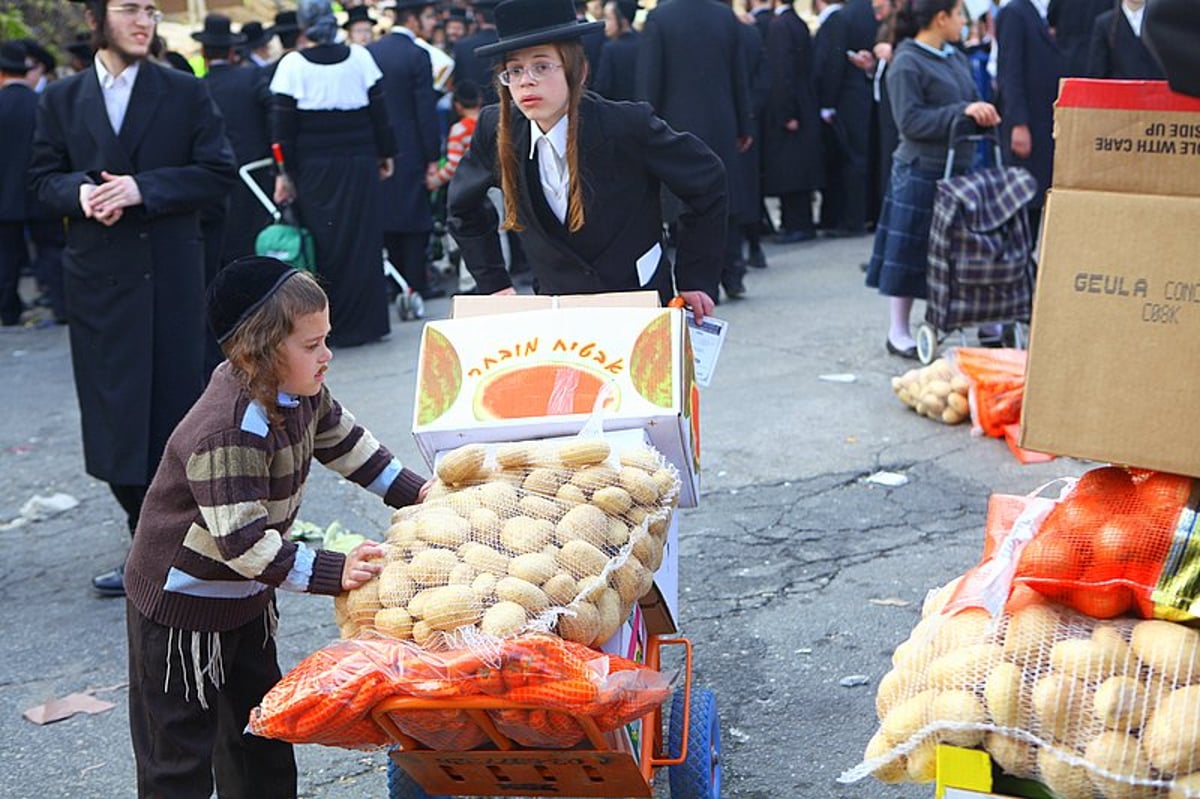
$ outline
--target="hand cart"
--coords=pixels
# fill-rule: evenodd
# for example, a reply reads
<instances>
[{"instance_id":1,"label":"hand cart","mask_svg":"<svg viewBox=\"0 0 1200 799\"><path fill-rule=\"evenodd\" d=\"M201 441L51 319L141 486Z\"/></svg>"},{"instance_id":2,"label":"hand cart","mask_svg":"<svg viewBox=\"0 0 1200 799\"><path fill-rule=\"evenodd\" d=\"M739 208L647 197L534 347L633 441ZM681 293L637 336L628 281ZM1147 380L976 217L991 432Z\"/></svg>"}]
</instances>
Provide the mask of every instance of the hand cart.
<instances>
[{"instance_id":1,"label":"hand cart","mask_svg":"<svg viewBox=\"0 0 1200 799\"><path fill-rule=\"evenodd\" d=\"M661 705L642 718L638 753L618 744L619 737L602 734L590 717L575 717L587 739L576 748L561 750L523 748L499 731L488 715L489 710L537 710L535 706L478 696L448 699L389 698L377 704L371 713L374 720L398 746L389 754L389 799L434 799L441 796L505 796L652 797L655 770L667 767L672 799L719 799L721 787L721 742L715 695L704 689L692 690L692 648L688 639L649 636L644 665L659 671L661 646L684 646L685 658L684 685L675 692L670 713L667 752L663 752ZM487 735L487 747L463 751L431 750L401 731L392 717L410 710L439 710L462 711Z\"/></svg>"}]
</instances>

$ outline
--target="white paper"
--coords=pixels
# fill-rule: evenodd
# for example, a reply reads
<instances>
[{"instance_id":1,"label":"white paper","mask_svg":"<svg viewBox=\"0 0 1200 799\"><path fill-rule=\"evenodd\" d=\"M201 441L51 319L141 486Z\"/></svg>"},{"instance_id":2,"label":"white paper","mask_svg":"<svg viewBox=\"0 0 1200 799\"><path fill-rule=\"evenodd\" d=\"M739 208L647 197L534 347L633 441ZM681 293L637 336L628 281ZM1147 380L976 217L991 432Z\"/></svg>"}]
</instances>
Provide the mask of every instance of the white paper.
<instances>
[{"instance_id":1,"label":"white paper","mask_svg":"<svg viewBox=\"0 0 1200 799\"><path fill-rule=\"evenodd\" d=\"M726 321L709 316L705 317L703 322L697 324L693 315L689 312L685 312L694 358L695 382L701 387L708 387L715 369L728 325Z\"/></svg>"},{"instance_id":2,"label":"white paper","mask_svg":"<svg viewBox=\"0 0 1200 799\"><path fill-rule=\"evenodd\" d=\"M658 268L662 254L662 247L657 241L648 251L638 258L636 264L639 282L639 286L646 286L654 276Z\"/></svg>"}]
</instances>

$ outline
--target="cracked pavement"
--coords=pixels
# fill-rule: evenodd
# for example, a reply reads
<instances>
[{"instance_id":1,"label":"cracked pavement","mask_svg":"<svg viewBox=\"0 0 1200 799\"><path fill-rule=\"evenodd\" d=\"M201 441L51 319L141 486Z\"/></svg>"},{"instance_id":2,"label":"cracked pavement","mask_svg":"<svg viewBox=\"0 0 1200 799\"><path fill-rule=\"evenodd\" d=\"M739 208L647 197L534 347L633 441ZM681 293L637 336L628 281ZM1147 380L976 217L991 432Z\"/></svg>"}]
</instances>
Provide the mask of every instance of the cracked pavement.
<instances>
[{"instance_id":1,"label":"cracked pavement","mask_svg":"<svg viewBox=\"0 0 1200 799\"><path fill-rule=\"evenodd\" d=\"M713 385L702 393L703 502L681 518L681 627L695 645L695 682L715 690L722 720L725 796L741 799L911 799L933 796L931 786L838 785L836 776L856 763L874 727L874 686L889 667L891 650L908 636L926 592L959 574L979 556L989 492L1028 493L1055 476L1079 474L1087 465L1070 460L1020 467L1003 444L919 418L893 398L888 380L913 364L883 354L886 305L863 285L858 267L871 245L863 238L766 249L771 267L748 275L749 299L720 305L716 315L731 323ZM52 519L0 530L0 631L6 656L0 660L0 753L8 766L0 776L0 797L127 797L135 795L126 717L124 603L91 596L90 577L118 563L128 542L118 509L104 485L84 474L65 329L0 331L0 358L7 375L0 393L8 411L0 420L0 524L16 517L33 494L70 493L82 504ZM395 323L389 342L336 353L329 381L334 394L407 463L421 463L410 434L419 323ZM387 796L383 754L298 746L301 796L322 799ZM300 517L325 526L336 519L354 531L377 534L387 526L388 510L371 495L321 469L315 469ZM280 659L285 669L335 636L329 599L288 595L281 598ZM20 717L24 708L84 689L115 703L113 711L38 727ZM878 470L901 472L910 482L891 489L863 481ZM842 688L840 678L865 674L868 684ZM852 384L820 380L833 372L854 374ZM432 301L429 316L448 313L448 301ZM666 775L659 776L656 795L667 797Z\"/></svg>"}]
</instances>

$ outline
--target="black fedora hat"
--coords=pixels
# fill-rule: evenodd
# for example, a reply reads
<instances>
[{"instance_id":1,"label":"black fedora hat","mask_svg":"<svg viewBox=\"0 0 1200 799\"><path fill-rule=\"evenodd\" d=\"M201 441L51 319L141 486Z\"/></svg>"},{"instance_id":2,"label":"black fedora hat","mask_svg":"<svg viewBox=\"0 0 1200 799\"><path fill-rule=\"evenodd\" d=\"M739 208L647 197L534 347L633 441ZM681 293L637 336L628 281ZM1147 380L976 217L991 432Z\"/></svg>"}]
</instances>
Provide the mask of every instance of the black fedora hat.
<instances>
[{"instance_id":1,"label":"black fedora hat","mask_svg":"<svg viewBox=\"0 0 1200 799\"><path fill-rule=\"evenodd\" d=\"M469 22L467 9L457 6L451 6L447 11L446 21L459 21L465 23Z\"/></svg>"},{"instance_id":2,"label":"black fedora hat","mask_svg":"<svg viewBox=\"0 0 1200 799\"><path fill-rule=\"evenodd\" d=\"M475 55L483 57L497 55L541 44L578 38L589 33L603 29L604 22L584 22L577 20L573 0L505 0L495 8L495 22L500 39L495 43L475 48Z\"/></svg>"},{"instance_id":3,"label":"black fedora hat","mask_svg":"<svg viewBox=\"0 0 1200 799\"><path fill-rule=\"evenodd\" d=\"M246 38L242 48L246 50L256 50L268 44L273 37L274 33L266 30L260 21L251 21L241 25L240 34Z\"/></svg>"},{"instance_id":4,"label":"black fedora hat","mask_svg":"<svg viewBox=\"0 0 1200 799\"><path fill-rule=\"evenodd\" d=\"M6 42L0 45L0 71L10 74L26 74L29 70L26 60L27 50L20 42Z\"/></svg>"},{"instance_id":5,"label":"black fedora hat","mask_svg":"<svg viewBox=\"0 0 1200 799\"><path fill-rule=\"evenodd\" d=\"M78 32L71 43L67 44L63 49L72 56L82 61L90 61L95 53L90 43L91 38L91 34L87 32Z\"/></svg>"},{"instance_id":6,"label":"black fedora hat","mask_svg":"<svg viewBox=\"0 0 1200 799\"><path fill-rule=\"evenodd\" d=\"M345 23L341 27L348 30L352 25L362 22L369 22L373 27L377 20L370 15L368 6L363 5L353 6L348 9L348 17Z\"/></svg>"},{"instance_id":7,"label":"black fedora hat","mask_svg":"<svg viewBox=\"0 0 1200 799\"><path fill-rule=\"evenodd\" d=\"M267 30L273 35L284 33L300 32L298 21L297 12L292 10L278 12L275 16L273 25Z\"/></svg>"},{"instance_id":8,"label":"black fedora hat","mask_svg":"<svg viewBox=\"0 0 1200 799\"><path fill-rule=\"evenodd\" d=\"M227 16L215 13L211 13L205 16L203 30L191 33L191 38L206 46L217 47L234 47L245 43L246 37L241 34L233 34L231 27L231 19Z\"/></svg>"}]
</instances>

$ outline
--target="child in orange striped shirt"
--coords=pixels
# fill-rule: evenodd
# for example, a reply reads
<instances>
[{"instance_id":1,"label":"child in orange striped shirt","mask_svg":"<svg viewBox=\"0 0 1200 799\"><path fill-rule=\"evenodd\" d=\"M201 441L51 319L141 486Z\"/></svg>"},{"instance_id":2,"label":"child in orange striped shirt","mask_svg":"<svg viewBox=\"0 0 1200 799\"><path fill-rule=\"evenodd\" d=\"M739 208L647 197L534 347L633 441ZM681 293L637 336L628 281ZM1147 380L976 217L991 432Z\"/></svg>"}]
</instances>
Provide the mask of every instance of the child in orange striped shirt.
<instances>
[{"instance_id":1,"label":"child in orange striped shirt","mask_svg":"<svg viewBox=\"0 0 1200 799\"><path fill-rule=\"evenodd\" d=\"M482 103L482 97L479 87L473 82L464 80L454 86L454 109L459 119L451 128L447 139L446 154L445 158L439 167L431 167L426 176L426 188L432 191L448 184L457 170L460 161L470 145Z\"/></svg>"}]
</instances>

